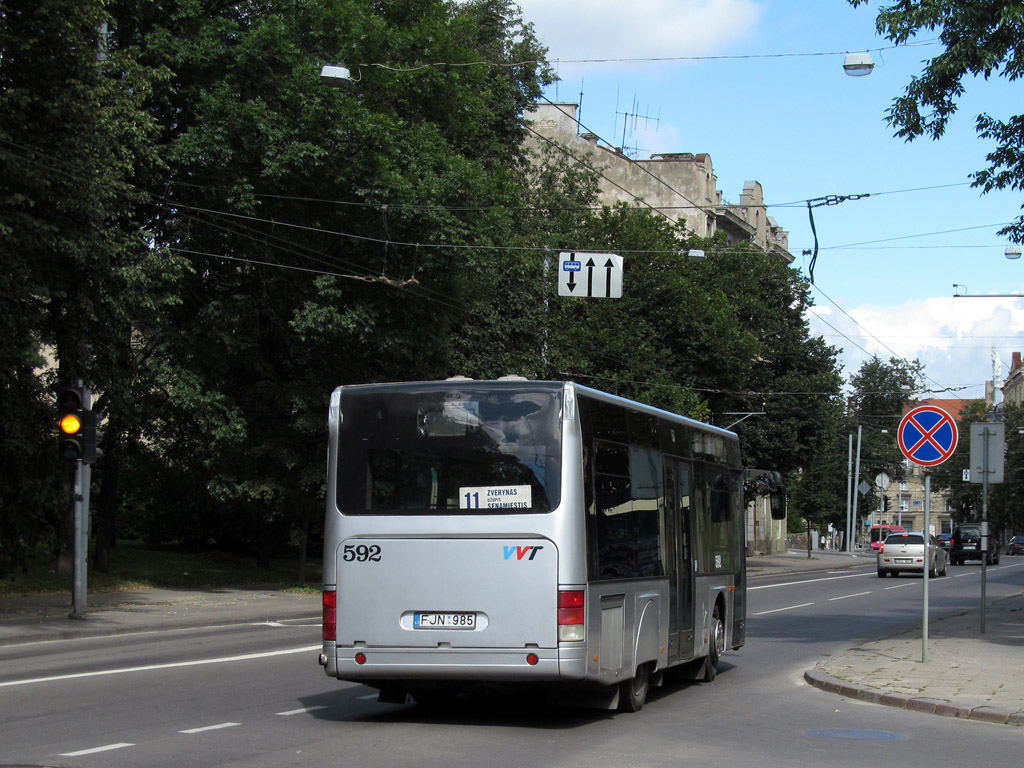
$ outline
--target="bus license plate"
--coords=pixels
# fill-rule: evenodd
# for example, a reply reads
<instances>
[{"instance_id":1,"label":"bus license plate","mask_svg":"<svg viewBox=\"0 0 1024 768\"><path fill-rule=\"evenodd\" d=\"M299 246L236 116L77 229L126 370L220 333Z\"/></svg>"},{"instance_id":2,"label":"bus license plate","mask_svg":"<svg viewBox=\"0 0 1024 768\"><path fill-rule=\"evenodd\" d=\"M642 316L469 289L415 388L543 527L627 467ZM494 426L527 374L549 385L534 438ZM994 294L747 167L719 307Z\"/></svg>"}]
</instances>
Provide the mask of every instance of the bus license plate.
<instances>
[{"instance_id":1,"label":"bus license plate","mask_svg":"<svg viewBox=\"0 0 1024 768\"><path fill-rule=\"evenodd\" d=\"M424 612L414 614L414 629L454 629L471 630L476 628L476 613L446 613Z\"/></svg>"}]
</instances>

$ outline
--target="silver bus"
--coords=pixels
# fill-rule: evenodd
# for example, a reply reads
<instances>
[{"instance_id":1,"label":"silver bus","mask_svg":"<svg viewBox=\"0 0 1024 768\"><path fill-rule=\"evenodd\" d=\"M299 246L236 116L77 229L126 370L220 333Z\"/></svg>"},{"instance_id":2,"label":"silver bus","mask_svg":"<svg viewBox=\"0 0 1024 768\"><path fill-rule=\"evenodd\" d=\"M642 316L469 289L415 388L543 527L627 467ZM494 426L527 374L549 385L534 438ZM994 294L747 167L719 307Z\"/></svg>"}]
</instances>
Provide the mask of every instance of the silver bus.
<instances>
[{"instance_id":1,"label":"silver bus","mask_svg":"<svg viewBox=\"0 0 1024 768\"><path fill-rule=\"evenodd\" d=\"M344 386L332 392L329 411L329 456L323 574L323 652L319 659L329 676L375 687L384 702L437 701L475 687L534 684L549 694L635 712L643 706L649 686L660 684L665 674L713 681L722 652L744 645L746 604L743 471L735 433L570 382L456 379L436 382Z\"/></svg>"}]
</instances>

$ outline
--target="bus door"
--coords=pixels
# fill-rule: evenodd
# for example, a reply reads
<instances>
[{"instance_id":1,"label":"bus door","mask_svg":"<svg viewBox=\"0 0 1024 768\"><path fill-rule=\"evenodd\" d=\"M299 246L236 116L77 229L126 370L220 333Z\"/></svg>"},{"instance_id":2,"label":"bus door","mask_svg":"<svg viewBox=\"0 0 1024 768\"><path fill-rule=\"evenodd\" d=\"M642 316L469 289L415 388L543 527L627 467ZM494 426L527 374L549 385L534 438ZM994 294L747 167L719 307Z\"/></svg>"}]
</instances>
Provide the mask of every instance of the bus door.
<instances>
[{"instance_id":1,"label":"bus door","mask_svg":"<svg viewBox=\"0 0 1024 768\"><path fill-rule=\"evenodd\" d=\"M692 551L691 473L689 463L666 457L665 464L665 499L663 525L664 531L665 564L670 586L669 613L669 644L668 657L669 663L692 658L693 648L693 578Z\"/></svg>"}]
</instances>

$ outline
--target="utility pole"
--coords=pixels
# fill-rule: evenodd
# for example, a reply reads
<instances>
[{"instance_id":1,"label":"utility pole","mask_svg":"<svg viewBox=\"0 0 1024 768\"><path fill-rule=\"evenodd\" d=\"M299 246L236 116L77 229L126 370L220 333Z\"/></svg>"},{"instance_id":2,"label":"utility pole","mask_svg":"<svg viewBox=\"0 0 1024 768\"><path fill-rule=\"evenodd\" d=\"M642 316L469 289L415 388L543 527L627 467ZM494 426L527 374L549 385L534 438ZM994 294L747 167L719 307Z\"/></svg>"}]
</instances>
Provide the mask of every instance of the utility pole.
<instances>
[{"instance_id":1,"label":"utility pole","mask_svg":"<svg viewBox=\"0 0 1024 768\"><path fill-rule=\"evenodd\" d=\"M851 432L849 436L848 449L848 468L847 491L846 522L846 540L844 549L849 550L848 544L852 528L851 522L852 502L851 490L854 493L853 486L853 436Z\"/></svg>"},{"instance_id":2,"label":"utility pole","mask_svg":"<svg viewBox=\"0 0 1024 768\"><path fill-rule=\"evenodd\" d=\"M856 534L858 503L860 476L860 468L862 437L862 425L858 425L857 446L856 467L854 479L853 506L852 511L852 527L849 532L849 539L847 551L852 553Z\"/></svg>"}]
</instances>

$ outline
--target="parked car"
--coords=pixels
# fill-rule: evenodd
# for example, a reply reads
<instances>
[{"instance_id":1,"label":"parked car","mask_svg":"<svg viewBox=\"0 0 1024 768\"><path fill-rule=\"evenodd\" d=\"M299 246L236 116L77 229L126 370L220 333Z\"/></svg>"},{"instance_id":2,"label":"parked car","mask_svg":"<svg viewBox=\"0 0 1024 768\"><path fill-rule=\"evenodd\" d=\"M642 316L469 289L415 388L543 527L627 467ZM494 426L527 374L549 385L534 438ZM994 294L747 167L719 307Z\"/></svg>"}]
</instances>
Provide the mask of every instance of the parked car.
<instances>
[{"instance_id":1,"label":"parked car","mask_svg":"<svg viewBox=\"0 0 1024 768\"><path fill-rule=\"evenodd\" d=\"M948 533L937 534L936 538L939 546L940 546L949 553L950 547L951 549L952 534Z\"/></svg>"},{"instance_id":2,"label":"parked car","mask_svg":"<svg viewBox=\"0 0 1024 768\"><path fill-rule=\"evenodd\" d=\"M968 560L982 560L982 539L980 523L962 523L954 531L950 549L949 558L952 565L959 565ZM986 562L990 565L999 563L999 547L997 539L989 535L989 548L987 553Z\"/></svg>"},{"instance_id":3,"label":"parked car","mask_svg":"<svg viewBox=\"0 0 1024 768\"><path fill-rule=\"evenodd\" d=\"M890 574L895 576L902 572L924 573L925 553L924 534L920 532L904 532L902 533L890 533L883 543L877 555L877 572L880 579ZM930 536L930 555L929 576L945 576L947 571L947 553L939 544L935 536Z\"/></svg>"},{"instance_id":4,"label":"parked car","mask_svg":"<svg viewBox=\"0 0 1024 768\"><path fill-rule=\"evenodd\" d=\"M1024 554L1024 536L1013 536L1007 545L1006 554L1011 555L1020 555Z\"/></svg>"}]
</instances>

